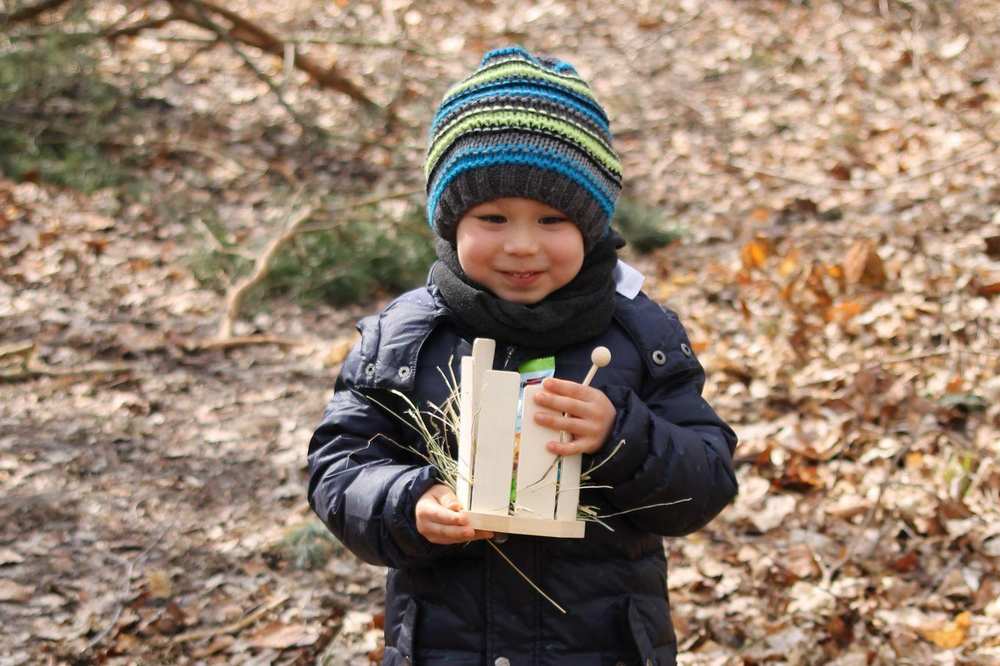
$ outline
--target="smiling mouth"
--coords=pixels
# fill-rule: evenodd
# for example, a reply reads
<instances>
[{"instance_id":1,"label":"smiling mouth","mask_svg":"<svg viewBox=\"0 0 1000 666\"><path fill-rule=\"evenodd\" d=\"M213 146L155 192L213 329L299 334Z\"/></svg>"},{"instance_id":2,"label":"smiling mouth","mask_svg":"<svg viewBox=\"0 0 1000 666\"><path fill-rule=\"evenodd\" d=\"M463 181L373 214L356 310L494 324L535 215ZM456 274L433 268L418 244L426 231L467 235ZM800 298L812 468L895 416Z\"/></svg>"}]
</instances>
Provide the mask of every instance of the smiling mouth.
<instances>
[{"instance_id":1,"label":"smiling mouth","mask_svg":"<svg viewBox=\"0 0 1000 666\"><path fill-rule=\"evenodd\" d=\"M543 273L543 271L501 271L502 274L511 285L522 287L526 287L535 283Z\"/></svg>"}]
</instances>

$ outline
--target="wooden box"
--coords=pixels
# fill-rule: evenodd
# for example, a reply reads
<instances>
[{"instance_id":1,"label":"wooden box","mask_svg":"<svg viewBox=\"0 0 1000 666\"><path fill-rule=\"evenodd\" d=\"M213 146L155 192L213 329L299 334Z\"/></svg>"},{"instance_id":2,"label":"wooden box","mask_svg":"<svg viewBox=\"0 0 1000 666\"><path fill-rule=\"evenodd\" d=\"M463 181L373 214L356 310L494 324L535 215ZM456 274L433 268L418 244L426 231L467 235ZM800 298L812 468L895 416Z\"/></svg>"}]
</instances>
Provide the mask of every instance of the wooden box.
<instances>
[{"instance_id":1,"label":"wooden box","mask_svg":"<svg viewBox=\"0 0 1000 666\"><path fill-rule=\"evenodd\" d=\"M545 446L548 441L559 441L560 433L535 423L534 416L541 407L536 406L533 397L541 385L526 385L522 403L520 445L516 446L516 426L519 405L520 375L516 372L492 370L496 341L479 338L474 341L472 355L461 358L459 448L456 493L466 509L473 528L498 532L569 538L583 538L586 522L577 519L581 465L581 455L561 457L550 453ZM511 504L511 491L516 468L516 500Z\"/></svg>"}]
</instances>

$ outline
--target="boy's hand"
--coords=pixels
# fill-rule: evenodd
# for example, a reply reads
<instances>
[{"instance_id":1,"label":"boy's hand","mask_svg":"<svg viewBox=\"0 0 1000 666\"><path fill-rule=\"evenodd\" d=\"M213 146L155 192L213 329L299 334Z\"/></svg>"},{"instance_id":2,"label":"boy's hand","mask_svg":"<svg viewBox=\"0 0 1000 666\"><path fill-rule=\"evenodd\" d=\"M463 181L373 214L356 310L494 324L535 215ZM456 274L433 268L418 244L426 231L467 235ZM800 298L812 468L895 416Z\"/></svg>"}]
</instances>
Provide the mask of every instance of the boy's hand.
<instances>
[{"instance_id":1,"label":"boy's hand","mask_svg":"<svg viewBox=\"0 0 1000 666\"><path fill-rule=\"evenodd\" d=\"M441 483L431 486L420 498L415 505L416 526L419 533L431 543L445 545L461 543L479 539L488 539L494 537L492 532L475 530L468 524L469 520L459 500L449 488Z\"/></svg>"},{"instance_id":2,"label":"boy's hand","mask_svg":"<svg viewBox=\"0 0 1000 666\"><path fill-rule=\"evenodd\" d=\"M535 397L536 403L561 414L541 413L536 414L536 422L541 425L568 433L572 441L562 442L548 442L547 449L552 453L563 456L585 453L590 454L600 450L611 431L616 415L615 407L603 392L598 389L574 382L552 378L543 381L543 390L538 392Z\"/></svg>"}]
</instances>

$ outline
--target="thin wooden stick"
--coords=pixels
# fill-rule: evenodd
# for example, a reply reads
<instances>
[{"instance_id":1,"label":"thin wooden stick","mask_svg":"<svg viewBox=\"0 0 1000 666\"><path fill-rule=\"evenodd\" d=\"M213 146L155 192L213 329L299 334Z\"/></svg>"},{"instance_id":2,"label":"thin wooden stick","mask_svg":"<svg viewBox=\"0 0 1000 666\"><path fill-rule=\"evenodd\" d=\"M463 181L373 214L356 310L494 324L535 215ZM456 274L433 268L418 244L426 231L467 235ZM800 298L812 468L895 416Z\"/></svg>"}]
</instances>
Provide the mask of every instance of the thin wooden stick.
<instances>
[{"instance_id":1,"label":"thin wooden stick","mask_svg":"<svg viewBox=\"0 0 1000 666\"><path fill-rule=\"evenodd\" d=\"M269 602L240 620L225 626L210 629L193 631L180 634L173 638L173 643L182 643L214 637L218 635L236 633L253 624L265 615L279 607L288 601L289 596L281 596Z\"/></svg>"},{"instance_id":2,"label":"thin wooden stick","mask_svg":"<svg viewBox=\"0 0 1000 666\"><path fill-rule=\"evenodd\" d=\"M131 590L131 579L136 565L142 562L174 526L176 521L172 521L165 526L154 540L136 557L129 561L124 578L123 589L115 612L110 623L80 651L80 655L85 654L103 641L115 627L123 611Z\"/></svg>"}]
</instances>

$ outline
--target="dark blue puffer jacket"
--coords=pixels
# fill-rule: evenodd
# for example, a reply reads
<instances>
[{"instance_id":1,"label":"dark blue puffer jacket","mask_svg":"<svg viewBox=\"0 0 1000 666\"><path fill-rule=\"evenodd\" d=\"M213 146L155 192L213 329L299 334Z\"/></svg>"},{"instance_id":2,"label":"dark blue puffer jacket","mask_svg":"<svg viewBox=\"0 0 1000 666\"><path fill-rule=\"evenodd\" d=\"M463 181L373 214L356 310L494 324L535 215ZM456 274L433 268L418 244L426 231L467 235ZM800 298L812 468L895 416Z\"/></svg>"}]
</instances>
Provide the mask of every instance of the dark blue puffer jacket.
<instances>
[{"instance_id":1,"label":"dark blue puffer jacket","mask_svg":"<svg viewBox=\"0 0 1000 666\"><path fill-rule=\"evenodd\" d=\"M462 332L433 287L411 291L358 325L363 337L345 361L332 398L309 445L309 501L314 510L345 546L364 561L389 567L385 619L386 648L383 664L557 666L674 665L677 644L669 615L663 536L680 536L699 529L720 512L738 491L731 460L737 437L700 396L705 375L676 316L641 294L630 300L618 294L613 323L600 337L567 347L556 354L556 376L580 382L589 368L591 349L600 344L612 350L612 363L598 372L592 385L604 390L618 411L606 448L583 461L583 469L604 458L621 439L626 441L619 451L593 473L591 483L614 487L581 491L580 503L598 506L601 514L689 498L673 506L644 509L605 520L615 531L590 523L584 539L555 539L512 535L499 548L534 582L569 612L562 614L534 590L484 542L447 546L429 544L415 529L414 503L436 480L433 469L405 447L422 446L414 432L369 398L402 413L402 406L390 390L404 391L419 407L443 403L448 392L439 369L459 375L459 357L471 353L471 335ZM524 360L519 349L497 345L496 368L514 369Z\"/></svg>"}]
</instances>

